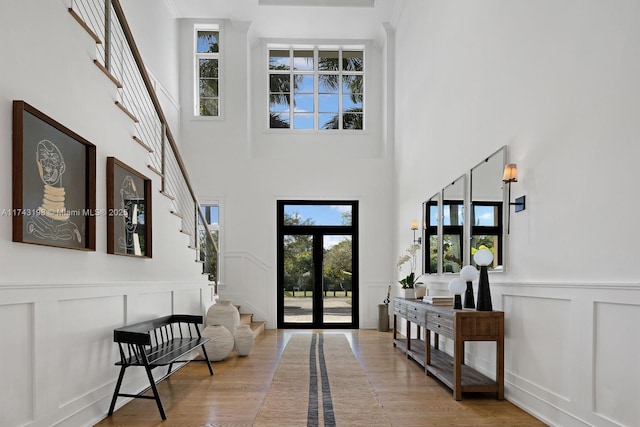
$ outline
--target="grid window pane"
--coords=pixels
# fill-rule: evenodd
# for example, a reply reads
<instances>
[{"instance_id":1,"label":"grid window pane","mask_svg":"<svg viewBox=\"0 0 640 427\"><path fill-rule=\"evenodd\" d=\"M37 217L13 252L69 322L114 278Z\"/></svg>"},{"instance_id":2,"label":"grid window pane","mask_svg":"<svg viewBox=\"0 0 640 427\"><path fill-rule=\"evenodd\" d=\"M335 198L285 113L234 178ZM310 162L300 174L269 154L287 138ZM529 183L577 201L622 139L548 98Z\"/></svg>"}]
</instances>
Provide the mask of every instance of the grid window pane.
<instances>
[{"instance_id":1,"label":"grid window pane","mask_svg":"<svg viewBox=\"0 0 640 427\"><path fill-rule=\"evenodd\" d=\"M217 99L204 98L200 98L200 116L218 116L219 112L219 100Z\"/></svg>"},{"instance_id":2,"label":"grid window pane","mask_svg":"<svg viewBox=\"0 0 640 427\"><path fill-rule=\"evenodd\" d=\"M333 113L337 114L339 110L339 98L337 94L328 94L326 95L319 95L319 112L324 113Z\"/></svg>"},{"instance_id":3,"label":"grid window pane","mask_svg":"<svg viewBox=\"0 0 640 427\"><path fill-rule=\"evenodd\" d=\"M294 77L294 93L309 93L314 94L314 79L313 75L309 75L295 74Z\"/></svg>"},{"instance_id":4,"label":"grid window pane","mask_svg":"<svg viewBox=\"0 0 640 427\"><path fill-rule=\"evenodd\" d=\"M294 95L294 112L314 112L314 94L304 94L302 95Z\"/></svg>"},{"instance_id":5,"label":"grid window pane","mask_svg":"<svg viewBox=\"0 0 640 427\"><path fill-rule=\"evenodd\" d=\"M319 51L318 58L318 69L321 71L335 71L339 70L339 51Z\"/></svg>"},{"instance_id":6,"label":"grid window pane","mask_svg":"<svg viewBox=\"0 0 640 427\"><path fill-rule=\"evenodd\" d=\"M456 225L464 225L464 205L460 204L451 204L445 203L443 206L443 226Z\"/></svg>"},{"instance_id":7,"label":"grid window pane","mask_svg":"<svg viewBox=\"0 0 640 427\"><path fill-rule=\"evenodd\" d=\"M313 117L313 113L294 113L294 129L314 129Z\"/></svg>"},{"instance_id":8,"label":"grid window pane","mask_svg":"<svg viewBox=\"0 0 640 427\"><path fill-rule=\"evenodd\" d=\"M212 78L218 78L218 59L199 59L199 77Z\"/></svg>"},{"instance_id":9,"label":"grid window pane","mask_svg":"<svg viewBox=\"0 0 640 427\"><path fill-rule=\"evenodd\" d=\"M340 86L339 81L339 74L320 74L319 77L319 87L318 89L319 93L339 93Z\"/></svg>"},{"instance_id":10,"label":"grid window pane","mask_svg":"<svg viewBox=\"0 0 640 427\"><path fill-rule=\"evenodd\" d=\"M281 95L275 94L271 97L270 108L270 112L277 112L281 113L290 111L290 95Z\"/></svg>"},{"instance_id":11,"label":"grid window pane","mask_svg":"<svg viewBox=\"0 0 640 427\"><path fill-rule=\"evenodd\" d=\"M359 130L363 129L363 115L360 113L345 113L343 116L343 129Z\"/></svg>"},{"instance_id":12,"label":"grid window pane","mask_svg":"<svg viewBox=\"0 0 640 427\"><path fill-rule=\"evenodd\" d=\"M344 71L363 71L364 62L363 61L363 51L343 51L343 58L342 65Z\"/></svg>"},{"instance_id":13,"label":"grid window pane","mask_svg":"<svg viewBox=\"0 0 640 427\"><path fill-rule=\"evenodd\" d=\"M278 48L269 50L269 68L270 128L319 129L363 129L364 118L363 113L364 109L363 94L364 78L362 74L364 68L363 51L332 49L325 50L305 48L301 49L287 49ZM291 112L295 115L287 118L283 116L287 112ZM317 85L314 77L318 76Z\"/></svg>"},{"instance_id":14,"label":"grid window pane","mask_svg":"<svg viewBox=\"0 0 640 427\"><path fill-rule=\"evenodd\" d=\"M339 129L339 114L335 114L319 113L319 120L320 124L319 125L320 129Z\"/></svg>"},{"instance_id":15,"label":"grid window pane","mask_svg":"<svg viewBox=\"0 0 640 427\"><path fill-rule=\"evenodd\" d=\"M205 97L218 97L218 79L200 79L200 96Z\"/></svg>"},{"instance_id":16,"label":"grid window pane","mask_svg":"<svg viewBox=\"0 0 640 427\"><path fill-rule=\"evenodd\" d=\"M360 96L345 95L343 98L343 110L346 112L362 112L362 100Z\"/></svg>"},{"instance_id":17,"label":"grid window pane","mask_svg":"<svg viewBox=\"0 0 640 427\"><path fill-rule=\"evenodd\" d=\"M289 70L291 61L290 58L289 50L269 50L269 70Z\"/></svg>"},{"instance_id":18,"label":"grid window pane","mask_svg":"<svg viewBox=\"0 0 640 427\"><path fill-rule=\"evenodd\" d=\"M270 74L270 92L279 93L285 93L290 92L290 76L285 74Z\"/></svg>"},{"instance_id":19,"label":"grid window pane","mask_svg":"<svg viewBox=\"0 0 640 427\"><path fill-rule=\"evenodd\" d=\"M499 215L497 206L487 206L473 205L474 221L474 225L479 226L498 226L498 221Z\"/></svg>"},{"instance_id":20,"label":"grid window pane","mask_svg":"<svg viewBox=\"0 0 640 427\"><path fill-rule=\"evenodd\" d=\"M471 258L474 265L473 256L478 250L483 249L487 249L491 251L494 255L492 264L487 267L491 270L500 267L499 255L500 249L500 236L497 234L478 234L472 236L471 243Z\"/></svg>"},{"instance_id":21,"label":"grid window pane","mask_svg":"<svg viewBox=\"0 0 640 427\"><path fill-rule=\"evenodd\" d=\"M278 114L276 113L270 113L270 128L289 128L290 126L290 121L289 114L287 113Z\"/></svg>"},{"instance_id":22,"label":"grid window pane","mask_svg":"<svg viewBox=\"0 0 640 427\"><path fill-rule=\"evenodd\" d=\"M461 236L458 234L443 234L443 271L446 273L457 273L460 271L462 264L462 251Z\"/></svg>"},{"instance_id":23,"label":"grid window pane","mask_svg":"<svg viewBox=\"0 0 640 427\"><path fill-rule=\"evenodd\" d=\"M359 75L345 75L343 78L343 93L347 94L356 93L360 94L363 93L363 76Z\"/></svg>"},{"instance_id":24,"label":"grid window pane","mask_svg":"<svg viewBox=\"0 0 640 427\"><path fill-rule=\"evenodd\" d=\"M302 71L314 71L314 50L294 50L294 69Z\"/></svg>"},{"instance_id":25,"label":"grid window pane","mask_svg":"<svg viewBox=\"0 0 640 427\"><path fill-rule=\"evenodd\" d=\"M438 269L437 265L438 261L438 247L437 249L438 240L437 235L433 234L428 237L429 246L428 251L429 256L428 267L428 273L437 273Z\"/></svg>"},{"instance_id":26,"label":"grid window pane","mask_svg":"<svg viewBox=\"0 0 640 427\"><path fill-rule=\"evenodd\" d=\"M436 205L430 205L429 208L429 226L432 227L437 227L438 223L438 218L437 220L438 214L438 206Z\"/></svg>"},{"instance_id":27,"label":"grid window pane","mask_svg":"<svg viewBox=\"0 0 640 427\"><path fill-rule=\"evenodd\" d=\"M197 31L197 53L219 53L219 31Z\"/></svg>"}]
</instances>

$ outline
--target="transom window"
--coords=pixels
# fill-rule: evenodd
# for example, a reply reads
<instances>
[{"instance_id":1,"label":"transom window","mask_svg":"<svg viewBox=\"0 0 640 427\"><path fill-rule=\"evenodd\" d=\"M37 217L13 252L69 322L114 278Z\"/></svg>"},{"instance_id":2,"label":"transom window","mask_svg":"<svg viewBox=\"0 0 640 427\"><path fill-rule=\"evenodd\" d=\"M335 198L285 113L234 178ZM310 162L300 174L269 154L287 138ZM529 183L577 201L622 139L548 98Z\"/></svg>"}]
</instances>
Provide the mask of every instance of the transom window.
<instances>
[{"instance_id":1,"label":"transom window","mask_svg":"<svg viewBox=\"0 0 640 427\"><path fill-rule=\"evenodd\" d=\"M194 115L199 116L206 116L219 117L221 112L220 107L220 33L218 25L210 25L206 27L196 27L195 60L196 82L195 110Z\"/></svg>"},{"instance_id":2,"label":"transom window","mask_svg":"<svg viewBox=\"0 0 640 427\"><path fill-rule=\"evenodd\" d=\"M364 130L364 51L363 47L345 48L293 48L269 47L269 63L268 67L269 91L269 128L332 130Z\"/></svg>"}]
</instances>

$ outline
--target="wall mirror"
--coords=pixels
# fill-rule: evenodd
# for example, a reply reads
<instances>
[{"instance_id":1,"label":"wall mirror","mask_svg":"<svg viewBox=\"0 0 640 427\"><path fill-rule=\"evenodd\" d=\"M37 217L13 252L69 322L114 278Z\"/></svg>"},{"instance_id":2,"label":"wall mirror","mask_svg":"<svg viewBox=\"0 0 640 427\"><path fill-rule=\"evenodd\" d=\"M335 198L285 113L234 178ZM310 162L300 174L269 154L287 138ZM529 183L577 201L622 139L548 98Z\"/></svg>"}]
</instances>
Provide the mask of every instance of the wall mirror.
<instances>
[{"instance_id":1,"label":"wall mirror","mask_svg":"<svg viewBox=\"0 0 640 427\"><path fill-rule=\"evenodd\" d=\"M504 167L506 163L506 146L504 146L471 169L470 213L471 223L470 260L473 264L473 254L479 249L486 248L492 251L494 255L493 264L488 267L496 271L503 271L504 240L503 225L503 218L505 194L502 178Z\"/></svg>"},{"instance_id":2,"label":"wall mirror","mask_svg":"<svg viewBox=\"0 0 640 427\"><path fill-rule=\"evenodd\" d=\"M437 274L439 262L438 243L439 239L438 234L438 220L439 200L440 194L438 193L433 196L423 203L423 224L422 228L423 256L423 274Z\"/></svg>"},{"instance_id":3,"label":"wall mirror","mask_svg":"<svg viewBox=\"0 0 640 427\"><path fill-rule=\"evenodd\" d=\"M464 209L465 203L465 193L466 175L462 175L444 188L442 192L442 273L458 273L464 264L465 260L464 227L465 213Z\"/></svg>"}]
</instances>

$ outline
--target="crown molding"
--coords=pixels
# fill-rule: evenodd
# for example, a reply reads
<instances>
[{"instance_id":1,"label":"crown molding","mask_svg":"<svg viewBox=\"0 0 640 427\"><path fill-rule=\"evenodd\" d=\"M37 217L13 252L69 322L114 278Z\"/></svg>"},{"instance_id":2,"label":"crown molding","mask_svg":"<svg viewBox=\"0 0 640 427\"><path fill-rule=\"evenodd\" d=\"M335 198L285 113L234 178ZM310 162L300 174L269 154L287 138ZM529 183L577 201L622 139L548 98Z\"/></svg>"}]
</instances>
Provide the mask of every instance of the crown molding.
<instances>
[{"instance_id":1,"label":"crown molding","mask_svg":"<svg viewBox=\"0 0 640 427\"><path fill-rule=\"evenodd\" d=\"M259 6L300 6L323 7L365 7L370 8L374 7L375 0L258 0Z\"/></svg>"}]
</instances>

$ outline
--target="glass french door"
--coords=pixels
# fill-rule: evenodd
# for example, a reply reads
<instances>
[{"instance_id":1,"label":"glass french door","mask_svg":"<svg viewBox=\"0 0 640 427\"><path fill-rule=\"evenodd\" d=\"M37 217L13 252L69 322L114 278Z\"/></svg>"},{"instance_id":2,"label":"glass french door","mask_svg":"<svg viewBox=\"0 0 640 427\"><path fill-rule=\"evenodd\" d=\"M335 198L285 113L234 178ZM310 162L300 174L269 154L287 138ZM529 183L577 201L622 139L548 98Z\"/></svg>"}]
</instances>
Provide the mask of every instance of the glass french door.
<instances>
[{"instance_id":1,"label":"glass french door","mask_svg":"<svg viewBox=\"0 0 640 427\"><path fill-rule=\"evenodd\" d=\"M357 202L323 202L279 201L278 209L278 328L358 328L357 245L357 226L354 220L357 213Z\"/></svg>"}]
</instances>

